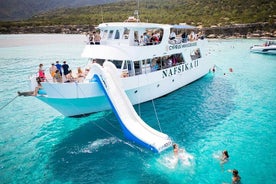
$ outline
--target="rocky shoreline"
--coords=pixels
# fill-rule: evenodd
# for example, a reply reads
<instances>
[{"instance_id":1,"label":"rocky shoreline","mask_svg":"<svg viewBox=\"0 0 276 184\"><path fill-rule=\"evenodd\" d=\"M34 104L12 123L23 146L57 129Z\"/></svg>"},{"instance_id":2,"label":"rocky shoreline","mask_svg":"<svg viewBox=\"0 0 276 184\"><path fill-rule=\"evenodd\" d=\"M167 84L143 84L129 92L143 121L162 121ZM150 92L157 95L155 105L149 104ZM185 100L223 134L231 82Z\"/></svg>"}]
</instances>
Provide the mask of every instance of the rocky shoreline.
<instances>
[{"instance_id":1,"label":"rocky shoreline","mask_svg":"<svg viewBox=\"0 0 276 184\"><path fill-rule=\"evenodd\" d=\"M276 38L276 23L270 24L266 22L261 23L238 24L227 26L212 26L210 27L196 28L200 31L208 38L258 38L262 37L269 38ZM1 25L0 28L0 34L32 34L45 33L50 34L48 33L61 34L84 34L91 31L95 29L95 26L89 25L66 25L44 26L21 26L9 25L5 26Z\"/></svg>"}]
</instances>

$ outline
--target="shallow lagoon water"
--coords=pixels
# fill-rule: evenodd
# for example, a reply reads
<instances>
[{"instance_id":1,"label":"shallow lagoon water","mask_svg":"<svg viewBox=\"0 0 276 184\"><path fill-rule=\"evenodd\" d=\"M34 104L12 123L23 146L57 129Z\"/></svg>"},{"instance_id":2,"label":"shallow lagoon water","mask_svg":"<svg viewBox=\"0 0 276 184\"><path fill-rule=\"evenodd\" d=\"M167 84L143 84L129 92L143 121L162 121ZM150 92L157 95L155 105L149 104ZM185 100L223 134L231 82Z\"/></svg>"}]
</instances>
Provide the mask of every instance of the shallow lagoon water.
<instances>
[{"instance_id":1,"label":"shallow lagoon water","mask_svg":"<svg viewBox=\"0 0 276 184\"><path fill-rule=\"evenodd\" d=\"M239 170L243 183L264 183L268 184L276 182L276 143L275 139L276 129L276 75L276 56L249 53L249 47L254 44L261 44L263 40L215 40L209 41L210 49L207 57L218 66L215 73L211 73L189 85L161 98L135 106L142 119L155 129L159 128L154 110L154 106L163 132L167 134L187 152L183 155L184 159L176 163L171 150L156 154L144 149L125 139L119 125L112 111L108 111L92 114L86 117L76 118L65 117L42 102L32 97L16 97L18 91L28 91L28 76L35 72L39 63L43 63L46 67L57 60L66 60L71 67L84 66L87 61L80 57L86 37L82 35L31 35L0 35L0 108L5 107L0 110L0 183L114 183L118 184L131 183L196 183L231 183L231 174L226 171L234 168ZM226 148L230 155L230 160L222 167L216 157Z\"/></svg>"}]
</instances>

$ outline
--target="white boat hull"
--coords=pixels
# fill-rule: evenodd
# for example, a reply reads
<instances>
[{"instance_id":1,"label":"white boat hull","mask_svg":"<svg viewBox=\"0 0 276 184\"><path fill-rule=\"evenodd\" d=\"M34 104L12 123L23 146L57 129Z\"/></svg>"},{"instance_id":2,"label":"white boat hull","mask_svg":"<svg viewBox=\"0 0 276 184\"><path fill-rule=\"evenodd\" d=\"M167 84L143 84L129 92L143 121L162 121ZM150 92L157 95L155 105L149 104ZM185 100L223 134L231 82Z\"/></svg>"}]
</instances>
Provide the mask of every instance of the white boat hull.
<instances>
[{"instance_id":1,"label":"white boat hull","mask_svg":"<svg viewBox=\"0 0 276 184\"><path fill-rule=\"evenodd\" d=\"M250 50L250 51L254 53L269 54L276 54L276 45L265 46L261 45L255 45L251 47Z\"/></svg>"},{"instance_id":2,"label":"white boat hull","mask_svg":"<svg viewBox=\"0 0 276 184\"><path fill-rule=\"evenodd\" d=\"M121 81L124 89L132 104L136 104L141 103L160 97L170 93L200 78L208 73L211 67L210 64L200 59L193 62L176 66L169 69L161 70L144 75L138 75L133 77L121 78ZM44 83L43 87L46 91L53 92L53 94L48 94L51 98L47 96L38 96L39 99L55 109L65 116L74 116L83 115L106 110L111 108L107 98L97 82L90 83L65 83L62 85L58 83ZM173 75L164 77L164 73L169 73Z\"/></svg>"}]
</instances>

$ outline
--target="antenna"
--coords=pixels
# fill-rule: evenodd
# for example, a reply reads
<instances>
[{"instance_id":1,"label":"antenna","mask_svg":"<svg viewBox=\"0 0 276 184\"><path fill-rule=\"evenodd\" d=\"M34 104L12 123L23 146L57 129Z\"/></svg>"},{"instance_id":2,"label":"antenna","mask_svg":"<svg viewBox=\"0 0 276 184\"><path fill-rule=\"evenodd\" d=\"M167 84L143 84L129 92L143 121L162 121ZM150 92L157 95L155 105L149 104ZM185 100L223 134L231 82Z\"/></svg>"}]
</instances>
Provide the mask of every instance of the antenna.
<instances>
[{"instance_id":1,"label":"antenna","mask_svg":"<svg viewBox=\"0 0 276 184\"><path fill-rule=\"evenodd\" d=\"M104 22L103 17L102 5L100 6L101 8L101 12L102 20L102 24Z\"/></svg>"}]
</instances>

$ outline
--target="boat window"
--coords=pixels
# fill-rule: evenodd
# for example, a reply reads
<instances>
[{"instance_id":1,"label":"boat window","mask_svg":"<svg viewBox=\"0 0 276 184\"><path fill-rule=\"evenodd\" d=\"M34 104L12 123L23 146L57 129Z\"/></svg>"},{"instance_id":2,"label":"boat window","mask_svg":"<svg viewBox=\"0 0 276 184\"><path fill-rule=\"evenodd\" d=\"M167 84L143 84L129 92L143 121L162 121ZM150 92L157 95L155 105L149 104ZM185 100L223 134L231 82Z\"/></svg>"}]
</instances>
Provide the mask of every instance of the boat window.
<instances>
[{"instance_id":1,"label":"boat window","mask_svg":"<svg viewBox=\"0 0 276 184\"><path fill-rule=\"evenodd\" d=\"M176 54L168 55L162 57L158 57L154 58L152 63L157 63L159 66L158 70L159 69L163 69L182 64L186 63L185 62L185 61L182 54L180 53ZM153 69L152 71L154 71Z\"/></svg>"},{"instance_id":2,"label":"boat window","mask_svg":"<svg viewBox=\"0 0 276 184\"><path fill-rule=\"evenodd\" d=\"M146 63L144 64L150 64L151 63L151 59L147 59L146 61L145 59Z\"/></svg>"},{"instance_id":3,"label":"boat window","mask_svg":"<svg viewBox=\"0 0 276 184\"><path fill-rule=\"evenodd\" d=\"M139 45L139 36L138 31L134 31L134 41L136 45Z\"/></svg>"},{"instance_id":4,"label":"boat window","mask_svg":"<svg viewBox=\"0 0 276 184\"><path fill-rule=\"evenodd\" d=\"M134 61L135 75L138 75L142 73L142 69L140 63L140 61Z\"/></svg>"},{"instance_id":5,"label":"boat window","mask_svg":"<svg viewBox=\"0 0 276 184\"><path fill-rule=\"evenodd\" d=\"M120 37L120 35L119 30L116 30L115 37L115 39L119 39Z\"/></svg>"},{"instance_id":6,"label":"boat window","mask_svg":"<svg viewBox=\"0 0 276 184\"><path fill-rule=\"evenodd\" d=\"M123 32L124 38L124 39L128 39L129 38L129 34L130 30L128 28L124 28L124 34Z\"/></svg>"},{"instance_id":7,"label":"boat window","mask_svg":"<svg viewBox=\"0 0 276 184\"><path fill-rule=\"evenodd\" d=\"M115 68L121 69L123 61L121 60L108 60L111 62L117 67Z\"/></svg>"},{"instance_id":8,"label":"boat window","mask_svg":"<svg viewBox=\"0 0 276 184\"><path fill-rule=\"evenodd\" d=\"M105 61L105 59L98 59L96 58L92 59L93 58L90 59L92 63L97 63L101 65L102 66Z\"/></svg>"},{"instance_id":9,"label":"boat window","mask_svg":"<svg viewBox=\"0 0 276 184\"><path fill-rule=\"evenodd\" d=\"M104 30L102 34L102 39L105 39L107 36L108 30Z\"/></svg>"},{"instance_id":10,"label":"boat window","mask_svg":"<svg viewBox=\"0 0 276 184\"><path fill-rule=\"evenodd\" d=\"M113 34L114 30L110 30L108 37L108 39L112 39L113 38Z\"/></svg>"},{"instance_id":11,"label":"boat window","mask_svg":"<svg viewBox=\"0 0 276 184\"><path fill-rule=\"evenodd\" d=\"M197 60L195 59L201 58L201 56L200 49L198 48L193 50L192 50L190 54L192 60Z\"/></svg>"},{"instance_id":12,"label":"boat window","mask_svg":"<svg viewBox=\"0 0 276 184\"><path fill-rule=\"evenodd\" d=\"M123 69L128 69L127 64L128 61L125 61L123 67Z\"/></svg>"},{"instance_id":13,"label":"boat window","mask_svg":"<svg viewBox=\"0 0 276 184\"><path fill-rule=\"evenodd\" d=\"M139 45L141 46L150 45L156 45L161 43L163 35L163 29L159 28L156 28L152 27L154 28L150 28L144 29L146 30L142 32L144 33L140 35L140 38L139 35L137 37L139 41ZM136 37L135 38L136 40Z\"/></svg>"}]
</instances>

